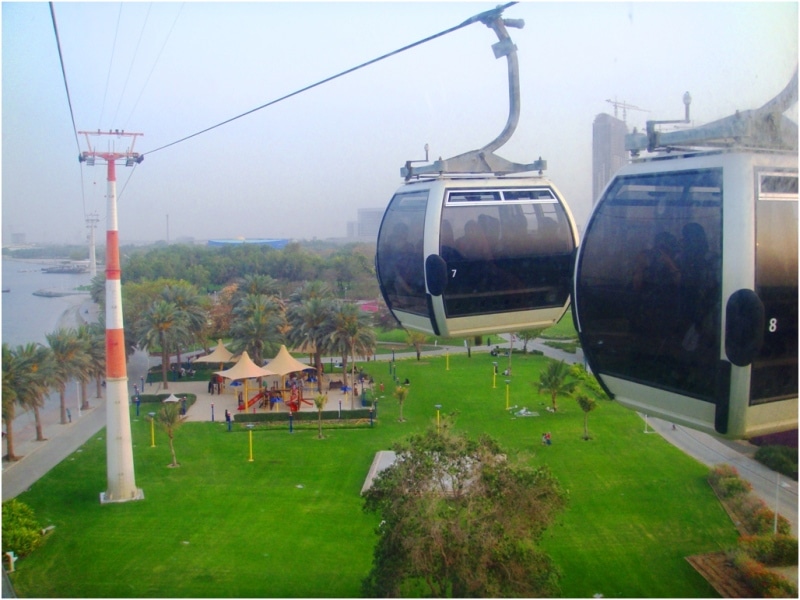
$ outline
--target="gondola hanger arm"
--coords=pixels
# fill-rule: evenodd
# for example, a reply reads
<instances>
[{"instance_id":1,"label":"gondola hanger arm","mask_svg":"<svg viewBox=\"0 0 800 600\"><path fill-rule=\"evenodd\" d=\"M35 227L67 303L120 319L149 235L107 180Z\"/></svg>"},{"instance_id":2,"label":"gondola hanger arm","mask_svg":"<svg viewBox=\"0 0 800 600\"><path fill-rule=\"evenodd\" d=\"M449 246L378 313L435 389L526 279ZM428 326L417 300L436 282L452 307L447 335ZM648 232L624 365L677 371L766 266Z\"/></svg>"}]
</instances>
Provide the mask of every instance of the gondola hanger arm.
<instances>
[{"instance_id":1,"label":"gondola hanger arm","mask_svg":"<svg viewBox=\"0 0 800 600\"><path fill-rule=\"evenodd\" d=\"M528 164L513 163L493 153L508 141L518 126L520 109L519 67L516 47L508 34L507 27L522 28L525 22L521 19L503 19L502 12L507 5L480 14L470 18L464 24L481 22L494 31L499 40L492 47L496 58L506 57L508 72L509 114L505 127L495 139L478 150L474 150L446 159L440 159L430 164L418 166L412 166L409 160L401 170L401 175L407 180L419 175L428 174L494 174L498 175L534 171L544 171L547 167L546 161L540 159Z\"/></svg>"}]
</instances>

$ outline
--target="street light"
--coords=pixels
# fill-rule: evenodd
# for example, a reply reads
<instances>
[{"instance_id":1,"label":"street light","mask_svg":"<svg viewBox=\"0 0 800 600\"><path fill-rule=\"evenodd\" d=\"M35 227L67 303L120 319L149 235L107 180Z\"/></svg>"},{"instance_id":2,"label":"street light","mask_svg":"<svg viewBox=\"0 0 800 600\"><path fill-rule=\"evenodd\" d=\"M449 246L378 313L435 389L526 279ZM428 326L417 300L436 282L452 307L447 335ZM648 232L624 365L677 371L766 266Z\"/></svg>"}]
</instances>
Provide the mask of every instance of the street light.
<instances>
[{"instance_id":1,"label":"street light","mask_svg":"<svg viewBox=\"0 0 800 600\"><path fill-rule=\"evenodd\" d=\"M438 405L435 405L437 417L437 435L439 434L440 430L440 412L441 408L442 408L440 404L436 404Z\"/></svg>"},{"instance_id":2,"label":"street light","mask_svg":"<svg viewBox=\"0 0 800 600\"><path fill-rule=\"evenodd\" d=\"M449 371L449 351L446 351L446 370Z\"/></svg>"},{"instance_id":3,"label":"street light","mask_svg":"<svg viewBox=\"0 0 800 600\"><path fill-rule=\"evenodd\" d=\"M510 382L510 378L505 380L506 388L506 410L509 410L509 398L510 390L509 386Z\"/></svg>"},{"instance_id":4,"label":"street light","mask_svg":"<svg viewBox=\"0 0 800 600\"><path fill-rule=\"evenodd\" d=\"M493 389L496 388L496 377L498 370L498 363L495 361L492 362L493 368Z\"/></svg>"},{"instance_id":5,"label":"street light","mask_svg":"<svg viewBox=\"0 0 800 600\"><path fill-rule=\"evenodd\" d=\"M254 462L253 453L253 438L252 436L254 425L253 423L249 423L245 426L249 429L249 462Z\"/></svg>"},{"instance_id":6,"label":"street light","mask_svg":"<svg viewBox=\"0 0 800 600\"><path fill-rule=\"evenodd\" d=\"M151 447L155 447L154 428L154 422L156 414L155 412L149 412L148 415L150 419L151 425Z\"/></svg>"}]
</instances>

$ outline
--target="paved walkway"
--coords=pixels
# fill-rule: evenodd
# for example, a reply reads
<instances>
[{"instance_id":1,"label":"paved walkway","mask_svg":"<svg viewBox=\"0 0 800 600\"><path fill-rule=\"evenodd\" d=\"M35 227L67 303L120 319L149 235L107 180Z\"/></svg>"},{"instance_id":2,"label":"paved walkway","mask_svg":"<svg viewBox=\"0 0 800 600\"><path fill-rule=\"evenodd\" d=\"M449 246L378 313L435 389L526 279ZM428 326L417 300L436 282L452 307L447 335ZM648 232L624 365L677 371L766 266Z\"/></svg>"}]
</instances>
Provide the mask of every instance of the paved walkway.
<instances>
[{"instance_id":1,"label":"paved walkway","mask_svg":"<svg viewBox=\"0 0 800 600\"><path fill-rule=\"evenodd\" d=\"M15 447L18 454L24 455L21 460L13 463L3 462L2 497L4 501L20 494L67 456L76 450L105 425L105 399L94 399L90 401L92 408L76 416L77 408L72 409L72 423L59 425L58 395L52 395L44 411L46 442L36 442L32 414L29 423L15 431ZM745 441L731 442L680 426L673 428L673 424L649 417L642 426L661 435L669 442L706 465L725 463L735 466L742 477L751 483L756 494L773 510L778 504L780 513L790 521L795 536L798 530L798 505L797 482L780 476L751 458L756 448ZM189 421L211 421L213 403L214 419L223 421L226 408L236 414L237 396L229 391L220 395L209 395L206 382L170 382L169 391L176 393L194 393L198 399L186 414ZM148 357L146 353L137 351L128 362L129 394L133 394L133 384L139 385L149 368L161 363L158 358ZM582 351L572 354L550 348L540 339L528 343L528 348L538 350L555 359L583 363ZM337 391L331 391L326 410L337 410L341 400L343 410L348 407L350 396ZM507 336L493 336L492 346L509 347ZM77 407L77 388L73 385L67 400L69 406ZM397 359L413 358L417 355L413 352L394 353ZM471 352L487 354L490 346L472 347ZM447 347L450 354L465 353L464 347ZM161 387L156 384L148 384L146 392L153 393ZM379 355L376 360L385 362L391 360L391 355ZM425 354L443 354L446 348L439 348ZM316 411L315 407L303 404L301 411ZM498 361L502 367L503 356Z\"/></svg>"}]
</instances>

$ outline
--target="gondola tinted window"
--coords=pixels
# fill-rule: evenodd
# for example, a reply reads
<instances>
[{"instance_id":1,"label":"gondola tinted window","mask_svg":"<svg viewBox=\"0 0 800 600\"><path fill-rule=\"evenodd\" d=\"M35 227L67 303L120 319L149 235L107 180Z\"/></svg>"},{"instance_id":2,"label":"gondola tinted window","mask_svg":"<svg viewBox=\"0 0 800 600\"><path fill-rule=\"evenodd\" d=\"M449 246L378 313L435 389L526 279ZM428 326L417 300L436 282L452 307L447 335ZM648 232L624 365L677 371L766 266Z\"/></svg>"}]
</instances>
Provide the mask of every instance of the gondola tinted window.
<instances>
[{"instance_id":1,"label":"gondola tinted window","mask_svg":"<svg viewBox=\"0 0 800 600\"><path fill-rule=\"evenodd\" d=\"M758 193L756 201L756 292L765 306L765 324L764 343L752 366L750 398L752 405L796 396L798 391L798 228L798 176L771 172L757 173Z\"/></svg>"},{"instance_id":2,"label":"gondola tinted window","mask_svg":"<svg viewBox=\"0 0 800 600\"><path fill-rule=\"evenodd\" d=\"M569 278L571 254L576 245L566 212L551 189L543 187L531 189L474 190L456 189L448 191L442 214L439 254L447 264L447 284L442 296L447 317L455 317L563 306L569 294Z\"/></svg>"},{"instance_id":3,"label":"gondola tinted window","mask_svg":"<svg viewBox=\"0 0 800 600\"><path fill-rule=\"evenodd\" d=\"M392 199L383 220L379 234L376 263L385 299L390 309L396 309L420 315L427 315L426 295L424 275L423 242L423 233L428 194L428 190L420 190L407 193L396 194Z\"/></svg>"},{"instance_id":4,"label":"gondola tinted window","mask_svg":"<svg viewBox=\"0 0 800 600\"><path fill-rule=\"evenodd\" d=\"M704 169L619 177L601 199L585 233L576 285L577 309L584 339L584 347L597 371L712 402L715 398L715 372L718 361L721 320L722 169Z\"/></svg>"}]
</instances>

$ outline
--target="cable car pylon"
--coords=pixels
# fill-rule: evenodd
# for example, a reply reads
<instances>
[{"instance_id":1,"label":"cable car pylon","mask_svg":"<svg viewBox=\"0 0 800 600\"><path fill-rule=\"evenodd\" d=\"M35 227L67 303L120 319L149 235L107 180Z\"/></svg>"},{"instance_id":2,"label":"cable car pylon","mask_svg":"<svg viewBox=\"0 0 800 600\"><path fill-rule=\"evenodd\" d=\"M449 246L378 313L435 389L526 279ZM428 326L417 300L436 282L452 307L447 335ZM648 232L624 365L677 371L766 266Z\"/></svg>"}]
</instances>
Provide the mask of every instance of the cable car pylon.
<instances>
[{"instance_id":1,"label":"cable car pylon","mask_svg":"<svg viewBox=\"0 0 800 600\"><path fill-rule=\"evenodd\" d=\"M101 503L120 503L144 498L143 490L136 487L135 478L127 384L126 349L124 335L121 286L121 274L117 214L116 181L116 161L124 158L126 167L140 163L143 157L133 151L136 139L142 133L131 133L118 130L103 132L82 131L77 133L85 136L88 149L80 154L79 161L93 167L98 158L107 161L107 197L106 274L106 382L107 428L106 440L107 454L107 489L99 494ZM126 151L98 151L92 148L91 136L109 136L130 138L130 145Z\"/></svg>"},{"instance_id":2,"label":"cable car pylon","mask_svg":"<svg viewBox=\"0 0 800 600\"><path fill-rule=\"evenodd\" d=\"M506 7L502 6L472 17L468 22L482 22L496 33L499 41L492 46L496 58L506 57L508 69L509 115L505 126L498 137L478 150L473 150L448 159L439 159L428 165L413 166L409 160L401 170L401 174L407 181L414 177L425 174L493 174L497 175L535 171L541 172L547 169L547 161L540 158L532 163L526 164L514 163L493 153L508 141L515 131L519 120L520 106L519 68L516 47L507 31L507 27L522 29L525 21L521 19L504 19L501 12Z\"/></svg>"}]
</instances>

